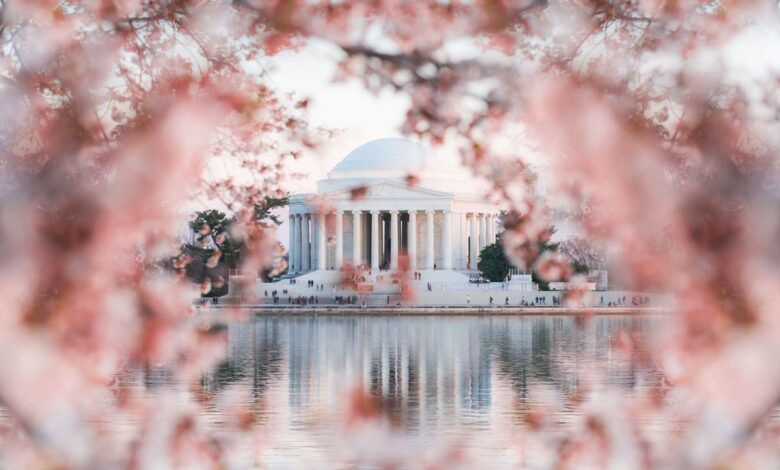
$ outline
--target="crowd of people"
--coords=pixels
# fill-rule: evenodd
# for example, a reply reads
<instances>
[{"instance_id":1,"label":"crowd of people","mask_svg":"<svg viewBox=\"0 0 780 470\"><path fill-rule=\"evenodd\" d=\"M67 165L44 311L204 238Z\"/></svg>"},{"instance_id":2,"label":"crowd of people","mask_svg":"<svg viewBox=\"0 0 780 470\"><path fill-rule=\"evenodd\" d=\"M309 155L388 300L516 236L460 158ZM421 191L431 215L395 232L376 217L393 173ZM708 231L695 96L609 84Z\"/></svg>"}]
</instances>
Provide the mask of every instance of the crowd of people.
<instances>
[{"instance_id":1,"label":"crowd of people","mask_svg":"<svg viewBox=\"0 0 780 470\"><path fill-rule=\"evenodd\" d=\"M283 289L280 294L279 290L263 291L267 302L269 298L274 305L279 305L283 295L287 297L289 305L303 306L320 304L320 295L302 295L294 296L288 295L288 289ZM623 296L613 300L606 300L602 294L598 305L612 307L629 305L636 306L646 306L650 304L650 296L635 295L630 298ZM524 307L562 306L562 295L554 295L550 297L541 295L527 299L523 296L517 306ZM336 295L335 286L329 303L337 305L357 305L366 306L365 301L360 302L358 295ZM314 287L319 292L324 291L325 285L311 283L309 287ZM386 296L386 306L400 306L400 303L391 302L391 296ZM508 307L512 306L509 296L505 296L503 306ZM495 298L490 295L488 305L492 307L497 305ZM466 305L471 305L471 294L466 294ZM432 287L428 282L426 290L431 291ZM408 286L404 285L402 290L408 290ZM208 299L215 303L214 299Z\"/></svg>"},{"instance_id":2,"label":"crowd of people","mask_svg":"<svg viewBox=\"0 0 780 470\"><path fill-rule=\"evenodd\" d=\"M312 295L306 296L299 295L294 297L290 296L288 298L288 303L291 305L299 305L303 306L310 305L315 305L319 304L319 296Z\"/></svg>"},{"instance_id":3,"label":"crowd of people","mask_svg":"<svg viewBox=\"0 0 780 470\"><path fill-rule=\"evenodd\" d=\"M317 305L320 303L320 299L319 295L300 295L294 296L288 295L287 289L283 289L282 295L287 295L289 305L307 306L308 305ZM335 295L335 289L332 298L332 303L339 305L356 304L358 303L358 299L357 295L348 296L338 295ZM274 290L270 292L270 299L273 305L279 305L281 297L278 290ZM309 287L315 287L318 292L324 291L325 285L311 283ZM264 293L264 297L268 302L269 296L269 292L267 289Z\"/></svg>"},{"instance_id":4,"label":"crowd of people","mask_svg":"<svg viewBox=\"0 0 780 470\"><path fill-rule=\"evenodd\" d=\"M269 299L275 305L281 304L283 296L287 296L288 304L297 306L320 305L320 295L301 295L293 296L288 294L288 289L279 290L275 289L271 291L265 290L263 295L267 303ZM624 295L613 299L605 299L605 295L601 295L598 306L614 307L619 306L646 306L650 304L650 296L635 295L630 297ZM528 299L524 295L516 305L522 307L533 307L560 306L564 303L561 295L537 295ZM361 301L357 295L336 295L336 286L332 285L333 292L331 298L322 302L338 305L359 305L366 307L366 300ZM313 280L307 280L307 287L316 289L317 292L324 292L325 284L317 283ZM406 283L401 283L401 294L409 291L411 286ZM487 304L492 307L497 305L496 299L491 294ZM487 281L481 278L471 278L469 282L481 284ZM399 306L400 303L391 302L391 297L389 296L385 299L388 306ZM505 296L503 306L508 307L512 306L509 296ZM391 278L395 284L402 278L397 274L391 274ZM419 280L423 277L421 272L413 272L414 279ZM353 282L358 283L361 279L360 274L355 273ZM466 293L466 305L471 305L471 295ZM433 290L432 284L428 281L425 287L428 292ZM290 279L290 284L296 284L296 279ZM209 299L216 305L216 299Z\"/></svg>"},{"instance_id":5,"label":"crowd of people","mask_svg":"<svg viewBox=\"0 0 780 470\"><path fill-rule=\"evenodd\" d=\"M307 295L290 296L287 289L283 289L281 293L277 290L270 291L266 290L264 294L266 301L270 298L274 305L279 305L282 294L288 296L288 305L317 305L321 302L318 295ZM650 304L650 297L637 295L631 297L623 296L613 300L606 300L602 294L598 305L612 307L629 305L636 306L646 306ZM561 295L554 295L550 298L540 295L527 300L523 295L517 306L524 307L562 306L562 299ZM357 305L359 301L358 295L336 295L335 286L331 298L332 304L341 305ZM324 284L316 284L312 283L310 287L314 287L320 292L324 290ZM496 299L490 295L488 305L496 306ZM503 305L507 307L511 306L510 298L506 295ZM471 295L466 293L466 305L471 305ZM386 305L392 305L390 296L387 296ZM433 289L429 282L426 287L429 292ZM402 291L408 290L409 286L403 284ZM207 299L216 305L215 299ZM363 301L362 306L366 306Z\"/></svg>"},{"instance_id":6,"label":"crowd of people","mask_svg":"<svg viewBox=\"0 0 780 470\"><path fill-rule=\"evenodd\" d=\"M338 305L358 305L358 295L346 296L342 296L333 296L333 302Z\"/></svg>"},{"instance_id":7,"label":"crowd of people","mask_svg":"<svg viewBox=\"0 0 780 470\"><path fill-rule=\"evenodd\" d=\"M519 303L521 307L551 306L558 306L562 305L562 297L559 295L553 295L549 304L546 296L537 296L532 299L526 300L525 296L522 297ZM505 301L505 305L509 305L507 296Z\"/></svg>"},{"instance_id":8,"label":"crowd of people","mask_svg":"<svg viewBox=\"0 0 780 470\"><path fill-rule=\"evenodd\" d=\"M610 300L605 303L604 296L601 296L599 304L601 306L607 306L611 307L616 306L624 306L628 305L628 300L626 296L619 297L614 300ZM650 296L645 296L635 295L631 297L631 306L646 306L650 304Z\"/></svg>"}]
</instances>

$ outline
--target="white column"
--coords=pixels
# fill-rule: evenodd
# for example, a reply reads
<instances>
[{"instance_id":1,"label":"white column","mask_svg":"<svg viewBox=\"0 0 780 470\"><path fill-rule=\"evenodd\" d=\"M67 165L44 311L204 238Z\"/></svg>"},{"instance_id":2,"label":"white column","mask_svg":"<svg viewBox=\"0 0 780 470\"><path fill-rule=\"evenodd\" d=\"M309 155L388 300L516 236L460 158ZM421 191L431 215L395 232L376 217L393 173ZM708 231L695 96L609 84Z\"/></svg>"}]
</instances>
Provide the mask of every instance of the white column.
<instances>
[{"instance_id":1,"label":"white column","mask_svg":"<svg viewBox=\"0 0 780 470\"><path fill-rule=\"evenodd\" d=\"M343 212L340 210L335 210L335 215L335 269L340 270L343 266Z\"/></svg>"},{"instance_id":2,"label":"white column","mask_svg":"<svg viewBox=\"0 0 780 470\"><path fill-rule=\"evenodd\" d=\"M391 251L391 256L390 269L394 271L398 270L398 249L399 245L398 214L397 210L390 211L391 219L390 237Z\"/></svg>"},{"instance_id":3,"label":"white column","mask_svg":"<svg viewBox=\"0 0 780 470\"><path fill-rule=\"evenodd\" d=\"M302 267L302 272L308 272L310 268L311 253L310 248L309 238L310 214L303 214L302 216L301 243Z\"/></svg>"},{"instance_id":4,"label":"white column","mask_svg":"<svg viewBox=\"0 0 780 470\"><path fill-rule=\"evenodd\" d=\"M362 263L361 256L361 222L360 218L361 212L357 210L352 211L353 219L353 251L352 262L354 266L358 266Z\"/></svg>"},{"instance_id":5,"label":"white column","mask_svg":"<svg viewBox=\"0 0 780 470\"><path fill-rule=\"evenodd\" d=\"M472 213L469 214L470 230L470 255L469 260L471 271L477 271L477 256L479 248L478 245L478 231L476 214Z\"/></svg>"},{"instance_id":6,"label":"white column","mask_svg":"<svg viewBox=\"0 0 780 470\"><path fill-rule=\"evenodd\" d=\"M443 269L448 270L452 270L452 256L451 241L452 237L451 228L451 212L448 210L443 213L444 220L443 243Z\"/></svg>"},{"instance_id":7,"label":"white column","mask_svg":"<svg viewBox=\"0 0 780 470\"><path fill-rule=\"evenodd\" d=\"M316 213L309 213L309 243L310 241L309 250L309 254L310 258L309 265L309 270L312 271L316 270L317 262L316 260L317 256L317 244L316 221Z\"/></svg>"},{"instance_id":8,"label":"white column","mask_svg":"<svg viewBox=\"0 0 780 470\"><path fill-rule=\"evenodd\" d=\"M288 275L294 271L294 256L295 234L295 217L293 214L289 214L289 230L288 253Z\"/></svg>"},{"instance_id":9,"label":"white column","mask_svg":"<svg viewBox=\"0 0 780 470\"><path fill-rule=\"evenodd\" d=\"M417 242L416 238L417 232L416 221L417 215L416 211L409 211L409 220L407 227L408 232L407 236L408 249L409 271L415 271L417 267Z\"/></svg>"},{"instance_id":10,"label":"white column","mask_svg":"<svg viewBox=\"0 0 780 470\"><path fill-rule=\"evenodd\" d=\"M326 220L325 213L319 212L317 215L317 270L326 270Z\"/></svg>"},{"instance_id":11,"label":"white column","mask_svg":"<svg viewBox=\"0 0 780 470\"><path fill-rule=\"evenodd\" d=\"M460 248L461 252L461 262L462 264L461 269L466 270L468 262L468 251L469 224L468 218L466 213L460 213L461 225L461 244Z\"/></svg>"},{"instance_id":12,"label":"white column","mask_svg":"<svg viewBox=\"0 0 780 470\"><path fill-rule=\"evenodd\" d=\"M431 270L434 269L434 254L435 256L434 247L434 211L428 210L426 213L426 258L425 269Z\"/></svg>"},{"instance_id":13,"label":"white column","mask_svg":"<svg viewBox=\"0 0 780 470\"><path fill-rule=\"evenodd\" d=\"M372 272L378 272L379 268L379 240L381 236L381 230L379 226L379 211L375 210L371 210L371 268Z\"/></svg>"},{"instance_id":14,"label":"white column","mask_svg":"<svg viewBox=\"0 0 780 470\"><path fill-rule=\"evenodd\" d=\"M479 222L479 244L480 250L486 246L486 218L484 214L478 214Z\"/></svg>"},{"instance_id":15,"label":"white column","mask_svg":"<svg viewBox=\"0 0 780 470\"><path fill-rule=\"evenodd\" d=\"M295 214L295 239L294 248L295 254L294 267L294 271L298 273L302 272L302 214Z\"/></svg>"},{"instance_id":16,"label":"white column","mask_svg":"<svg viewBox=\"0 0 780 470\"><path fill-rule=\"evenodd\" d=\"M494 243L495 241L494 217L493 214L485 214L486 220L486 243L489 245Z\"/></svg>"}]
</instances>

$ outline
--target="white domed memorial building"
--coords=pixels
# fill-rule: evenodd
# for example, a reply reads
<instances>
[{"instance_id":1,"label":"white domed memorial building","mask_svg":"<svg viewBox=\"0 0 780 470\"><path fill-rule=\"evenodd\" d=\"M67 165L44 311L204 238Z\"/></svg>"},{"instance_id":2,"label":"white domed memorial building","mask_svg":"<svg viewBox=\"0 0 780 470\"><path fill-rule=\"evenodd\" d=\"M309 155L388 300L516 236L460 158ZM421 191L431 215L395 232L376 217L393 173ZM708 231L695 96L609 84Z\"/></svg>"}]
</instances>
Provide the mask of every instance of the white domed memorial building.
<instances>
[{"instance_id":1,"label":"white domed memorial building","mask_svg":"<svg viewBox=\"0 0 780 470\"><path fill-rule=\"evenodd\" d=\"M328 272L336 273L345 265L360 266L374 276L385 270L395 271L408 255L409 271L430 271L437 280L467 282L469 274L477 272L477 257L482 248L496 240L498 207L459 166L437 158L431 150L420 144L401 138L385 138L369 142L352 151L329 172L327 178L318 182L316 194L295 194L290 197L289 275L320 274L329 279ZM319 211L310 203L314 200L325 200L329 211Z\"/></svg>"}]
</instances>

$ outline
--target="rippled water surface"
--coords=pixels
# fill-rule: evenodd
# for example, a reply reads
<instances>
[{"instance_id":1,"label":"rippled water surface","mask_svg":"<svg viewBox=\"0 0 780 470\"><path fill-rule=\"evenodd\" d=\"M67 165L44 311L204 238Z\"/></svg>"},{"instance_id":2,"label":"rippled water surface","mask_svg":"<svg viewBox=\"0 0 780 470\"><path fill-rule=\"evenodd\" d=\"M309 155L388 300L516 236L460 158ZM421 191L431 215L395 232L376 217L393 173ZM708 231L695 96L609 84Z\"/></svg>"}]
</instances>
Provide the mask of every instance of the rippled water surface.
<instances>
[{"instance_id":1,"label":"rippled water surface","mask_svg":"<svg viewBox=\"0 0 780 470\"><path fill-rule=\"evenodd\" d=\"M510 468L527 464L527 455L520 451L519 436L528 426L530 413L546 404L547 417L564 429L577 417L569 403L596 377L605 389L633 395L649 393L659 380L653 373L624 361L615 339L625 330L640 350L662 318L610 316L598 317L584 323L571 316L506 317L313 317L258 318L246 323L228 323L228 360L215 372L203 378L202 387L214 399L205 418L215 426L229 418L220 396L233 393L253 413L260 438L235 455L245 455L245 467L284 468L306 468L361 467L366 460L392 461L401 453L416 453L421 460L435 461L448 451L480 463L481 468ZM166 386L166 374L147 369L136 371L128 384L140 390ZM357 389L376 399L363 407L347 406ZM363 423L362 415L380 418Z\"/></svg>"}]
</instances>

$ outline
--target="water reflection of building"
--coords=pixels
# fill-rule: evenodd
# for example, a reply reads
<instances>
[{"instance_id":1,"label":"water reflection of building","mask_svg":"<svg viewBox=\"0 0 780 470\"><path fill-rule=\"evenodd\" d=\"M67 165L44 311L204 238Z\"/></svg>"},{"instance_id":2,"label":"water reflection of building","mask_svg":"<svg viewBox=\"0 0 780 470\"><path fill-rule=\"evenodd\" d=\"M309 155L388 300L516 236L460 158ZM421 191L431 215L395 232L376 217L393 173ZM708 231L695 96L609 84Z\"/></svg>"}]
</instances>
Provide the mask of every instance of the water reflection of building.
<instances>
[{"instance_id":1,"label":"water reflection of building","mask_svg":"<svg viewBox=\"0 0 780 470\"><path fill-rule=\"evenodd\" d=\"M373 318L295 317L290 318L258 318L248 323L232 323L227 326L228 340L227 360L203 379L203 385L215 391L239 382L250 386L255 400L260 401L273 382L286 381L287 406L296 411L311 405L339 404L350 389L357 386L383 399L388 411L412 425L452 412L469 419L479 419L479 411L491 406L494 375L510 384L519 400L527 399L530 387L545 382L564 394L576 391L584 374L599 369L607 383L631 388L646 379L644 372L633 365L614 364L613 339L619 331L647 331L648 319L628 318L597 318L580 327L573 317L413 318L381 317ZM166 369L146 366L140 372L147 388L168 382L171 377Z\"/></svg>"},{"instance_id":2,"label":"water reflection of building","mask_svg":"<svg viewBox=\"0 0 780 470\"><path fill-rule=\"evenodd\" d=\"M478 327L479 319L453 319L444 323L439 319L354 318L304 318L283 319L259 318L251 324L229 325L229 357L223 369L231 372L222 376L220 380L248 378L251 371L255 392L262 395L263 389L272 377L279 377L285 368L288 390L288 404L293 411L311 405L338 404L352 387L357 386L381 398L391 415L412 426L419 425L440 415L481 410L491 405L491 358L490 341L484 336L490 332Z\"/></svg>"},{"instance_id":3,"label":"water reflection of building","mask_svg":"<svg viewBox=\"0 0 780 470\"><path fill-rule=\"evenodd\" d=\"M623 362L613 346L616 335L623 330L632 335L643 334L650 330L649 324L654 320L646 317L596 317L586 323L572 316L555 317L532 317L520 322L510 318L493 322L491 327L497 369L503 377L511 382L519 398L526 399L531 388L541 383L553 386L556 391L566 394L577 392L581 387L581 381L597 373L605 385L632 388L647 378L645 373L632 362ZM641 349L646 346L639 342L636 347Z\"/></svg>"},{"instance_id":4,"label":"water reflection of building","mask_svg":"<svg viewBox=\"0 0 780 470\"><path fill-rule=\"evenodd\" d=\"M251 381L255 395L261 397L272 379L286 380L288 406L294 411L310 406L327 406L339 404L351 387L358 386L383 399L389 413L414 427L447 414L473 420L480 420L480 411L491 406L493 373L510 383L519 399L527 398L529 388L542 381L567 394L578 389L582 371L591 369L596 362L605 368L607 381L633 387L640 372L629 367L609 367L612 337L620 330L634 331L645 327L642 320L597 319L580 328L573 317L491 318L395 318L294 317L290 318L259 318L248 324L229 325L229 357L215 377L218 383L246 379Z\"/></svg>"},{"instance_id":5,"label":"water reflection of building","mask_svg":"<svg viewBox=\"0 0 780 470\"><path fill-rule=\"evenodd\" d=\"M207 410L213 422L221 422L219 392L232 386L249 391L256 422L273 442L273 449L264 454L263 462L274 462L283 467L311 467L308 462L324 462L333 452L334 419L339 419L339 408L355 385L383 399L387 414L412 436L421 447L450 438L464 439L472 449L499 462L515 462L501 452L509 452L516 427L522 424L525 410L533 404L535 387L543 385L565 395L578 390L581 378L600 367L608 384L636 390L658 381L645 370L620 363L612 343L618 331L641 332L649 330L648 319L624 317L599 317L581 326L574 317L363 317L359 318L319 317L257 318L250 322L228 324L227 361L202 379L202 390L214 398ZM137 368L124 386L137 386L139 393L154 386L163 386L173 378L164 368ZM560 409L560 423L568 420L567 410Z\"/></svg>"}]
</instances>

